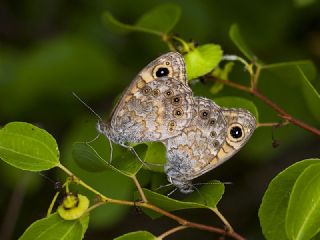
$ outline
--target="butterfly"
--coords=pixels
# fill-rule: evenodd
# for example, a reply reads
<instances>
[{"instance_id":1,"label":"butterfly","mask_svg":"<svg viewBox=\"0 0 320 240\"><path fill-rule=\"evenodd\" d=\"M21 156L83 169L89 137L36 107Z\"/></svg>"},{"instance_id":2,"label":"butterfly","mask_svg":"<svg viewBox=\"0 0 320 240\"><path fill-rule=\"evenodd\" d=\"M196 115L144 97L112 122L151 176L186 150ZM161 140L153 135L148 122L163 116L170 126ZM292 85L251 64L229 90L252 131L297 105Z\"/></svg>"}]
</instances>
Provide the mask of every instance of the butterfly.
<instances>
[{"instance_id":1,"label":"butterfly","mask_svg":"<svg viewBox=\"0 0 320 240\"><path fill-rule=\"evenodd\" d=\"M167 152L167 162L164 168L166 174L169 182L176 186L182 193L191 193L194 189L191 180L215 168L227 160L240 150L249 139L254 131L256 126L256 121L254 116L248 111L243 109L229 108L222 108L210 100L202 97L194 97L194 117L188 126L183 129L180 135L163 141L166 146Z\"/></svg>"},{"instance_id":2,"label":"butterfly","mask_svg":"<svg viewBox=\"0 0 320 240\"><path fill-rule=\"evenodd\" d=\"M231 108L222 108L210 100L202 97L194 97L192 91L187 83L184 59L179 53L169 52L159 57L147 65L133 80L113 110L108 122L98 121L97 130L102 133L111 141L125 147L130 148L126 143L161 142L166 146L167 154L167 162L164 167L169 182L176 186L181 192L186 193L193 191L191 180L211 170L227 160L243 147L254 131L256 124L254 116L246 110Z\"/></svg>"},{"instance_id":3,"label":"butterfly","mask_svg":"<svg viewBox=\"0 0 320 240\"><path fill-rule=\"evenodd\" d=\"M189 124L192 119L193 99L192 91L187 84L185 65L183 56L176 52L169 52L159 57L150 63L144 68L140 72L133 80L116 105L112 112L108 122L99 121L97 125L97 129L113 142L124 146L128 143L135 143L161 141L178 135Z\"/></svg>"}]
</instances>

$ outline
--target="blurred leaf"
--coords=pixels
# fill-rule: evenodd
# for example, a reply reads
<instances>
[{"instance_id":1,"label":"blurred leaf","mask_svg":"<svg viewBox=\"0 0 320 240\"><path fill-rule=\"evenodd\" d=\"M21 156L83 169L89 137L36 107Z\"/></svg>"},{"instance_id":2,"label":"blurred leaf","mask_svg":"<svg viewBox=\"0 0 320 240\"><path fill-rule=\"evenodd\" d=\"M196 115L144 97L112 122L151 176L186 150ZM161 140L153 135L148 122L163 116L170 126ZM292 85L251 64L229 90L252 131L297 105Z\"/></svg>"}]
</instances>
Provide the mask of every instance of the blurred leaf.
<instances>
[{"instance_id":1,"label":"blurred leaf","mask_svg":"<svg viewBox=\"0 0 320 240\"><path fill-rule=\"evenodd\" d=\"M230 37L233 42L238 48L249 60L253 61L255 57L254 53L251 50L247 45L243 39L243 38L241 35L238 25L234 24L233 24L230 29L229 34Z\"/></svg>"},{"instance_id":2,"label":"blurred leaf","mask_svg":"<svg viewBox=\"0 0 320 240\"><path fill-rule=\"evenodd\" d=\"M162 36L162 34L170 32L176 24L179 19L181 14L181 10L179 6L175 4L170 3L168 4L162 4L147 12L133 25L123 23L114 18L110 12L105 12L103 15L103 19L106 24L112 28L122 31L137 31L149 33Z\"/></svg>"},{"instance_id":3,"label":"blurred leaf","mask_svg":"<svg viewBox=\"0 0 320 240\"><path fill-rule=\"evenodd\" d=\"M298 65L297 67L302 79L301 81L302 89L305 99L308 105L309 109L314 116L320 121L320 96L319 94L314 87L307 78L303 71L302 70Z\"/></svg>"},{"instance_id":4,"label":"blurred leaf","mask_svg":"<svg viewBox=\"0 0 320 240\"><path fill-rule=\"evenodd\" d=\"M0 108L12 115L16 116L16 112L24 112L33 107L38 111L42 107L49 108L51 113L59 110L60 115L64 109L68 114L74 110L69 106L75 102L71 93L76 92L82 97L86 99L95 98L100 94L114 91L115 86L119 85L119 81L114 81L118 73L114 58L109 51L100 47L95 42L87 40L78 36L67 36L44 42L29 50L26 54L22 55L20 60L11 71L14 71L11 81L10 87L3 89L0 86L0 94L9 98L13 95L15 96L7 105L5 100L0 102ZM50 108L51 103L54 107Z\"/></svg>"},{"instance_id":5,"label":"blurred leaf","mask_svg":"<svg viewBox=\"0 0 320 240\"><path fill-rule=\"evenodd\" d=\"M314 0L293 0L295 6L298 7L306 7L315 3L316 2L318 1Z\"/></svg>"},{"instance_id":6,"label":"blurred leaf","mask_svg":"<svg viewBox=\"0 0 320 240\"><path fill-rule=\"evenodd\" d=\"M137 22L135 26L156 31L160 33L167 33L171 31L179 20L181 14L181 10L179 6L179 5L171 3L167 3L158 6L143 15Z\"/></svg>"},{"instance_id":7,"label":"blurred leaf","mask_svg":"<svg viewBox=\"0 0 320 240\"><path fill-rule=\"evenodd\" d=\"M46 131L28 123L20 122L11 122L0 129L0 157L2 160L15 167L23 170L36 171L48 170L59 165L59 152L57 144L54 138Z\"/></svg>"},{"instance_id":8,"label":"blurred leaf","mask_svg":"<svg viewBox=\"0 0 320 240\"><path fill-rule=\"evenodd\" d=\"M166 149L164 145L162 143L158 142L146 142L148 143L144 143L148 146L148 150L147 151L144 159L146 163L150 163L151 164L147 166L150 168L154 171L161 172L163 172L163 166L166 162L167 161L166 154ZM160 166L155 166L158 165Z\"/></svg>"},{"instance_id":9,"label":"blurred leaf","mask_svg":"<svg viewBox=\"0 0 320 240\"><path fill-rule=\"evenodd\" d=\"M276 240L280 239L283 240L289 239L286 234L285 225L285 220L290 196L293 187L297 179L302 172L311 165L320 163L320 159L307 159L294 164L283 171L274 178L269 185L264 195L259 211L259 216L260 222L262 229L264 235L267 240ZM278 225L275 228L275 222Z\"/></svg>"},{"instance_id":10,"label":"blurred leaf","mask_svg":"<svg viewBox=\"0 0 320 240\"><path fill-rule=\"evenodd\" d=\"M215 181L209 181L208 183L200 188L199 191L195 191L187 197L182 201L176 200L160 194L147 189L143 189L143 190L148 201L158 207L170 212L173 211L185 209L200 208L216 208L217 203L220 201L224 192L224 186L221 182ZM146 213L146 214L152 218L156 218L162 215L161 214L147 209L143 209Z\"/></svg>"},{"instance_id":11,"label":"blurred leaf","mask_svg":"<svg viewBox=\"0 0 320 240\"><path fill-rule=\"evenodd\" d=\"M257 122L259 121L259 113L257 108L253 102L244 98L236 97L218 97L220 98L215 98L214 100L219 106L229 108L242 108L247 110L251 112L255 117Z\"/></svg>"},{"instance_id":12,"label":"blurred leaf","mask_svg":"<svg viewBox=\"0 0 320 240\"><path fill-rule=\"evenodd\" d=\"M52 240L59 239L78 240L83 238L85 226L84 222L81 223L80 220L66 221L61 218L55 213L45 218L38 220L29 226L29 227L19 239L20 240Z\"/></svg>"},{"instance_id":13,"label":"blurred leaf","mask_svg":"<svg viewBox=\"0 0 320 240\"><path fill-rule=\"evenodd\" d=\"M136 231L138 232L134 232L128 233L114 239L115 240L154 240L159 239L150 233L146 231Z\"/></svg>"},{"instance_id":14,"label":"blurred leaf","mask_svg":"<svg viewBox=\"0 0 320 240\"><path fill-rule=\"evenodd\" d=\"M228 62L222 69L219 67L218 67L213 71L212 75L218 78L223 80L227 80L230 72L232 71L234 64L234 62ZM215 81L213 85L211 86L210 91L212 94L216 94L222 90L224 86L224 84L220 82L216 81Z\"/></svg>"},{"instance_id":15,"label":"blurred leaf","mask_svg":"<svg viewBox=\"0 0 320 240\"><path fill-rule=\"evenodd\" d=\"M204 44L206 45L201 45L187 53L184 57L186 63L186 67L187 79L191 80L204 75L208 73L214 69L218 64L221 61L223 52L220 46L215 44Z\"/></svg>"},{"instance_id":16,"label":"blurred leaf","mask_svg":"<svg viewBox=\"0 0 320 240\"><path fill-rule=\"evenodd\" d=\"M286 218L286 231L289 239L304 240L308 240L320 232L320 227L319 223L320 215L320 163L316 164L313 164L307 167L299 176L296 181L294 185L290 196Z\"/></svg>"},{"instance_id":17,"label":"blurred leaf","mask_svg":"<svg viewBox=\"0 0 320 240\"><path fill-rule=\"evenodd\" d=\"M296 118L311 123L315 116L319 117L319 109L313 104L319 104L319 95L311 85L311 81L315 78L316 72L314 65L309 61L299 61L297 62L288 62L266 65L262 66L260 79L258 83L258 87L266 96L270 96L270 99L277 103ZM304 95L310 95L303 98L301 97ZM309 112L305 109L312 109ZM285 94L283 94L285 90Z\"/></svg>"}]
</instances>

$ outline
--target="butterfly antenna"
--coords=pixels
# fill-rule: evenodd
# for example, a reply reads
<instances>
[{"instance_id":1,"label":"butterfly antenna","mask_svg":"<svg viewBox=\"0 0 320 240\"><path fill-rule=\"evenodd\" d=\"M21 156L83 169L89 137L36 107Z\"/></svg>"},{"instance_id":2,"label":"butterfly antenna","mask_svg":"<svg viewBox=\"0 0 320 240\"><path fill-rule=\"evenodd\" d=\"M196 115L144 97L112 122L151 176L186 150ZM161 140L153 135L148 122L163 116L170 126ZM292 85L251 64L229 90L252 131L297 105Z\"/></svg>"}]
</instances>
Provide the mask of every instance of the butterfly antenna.
<instances>
[{"instance_id":1,"label":"butterfly antenna","mask_svg":"<svg viewBox=\"0 0 320 240\"><path fill-rule=\"evenodd\" d=\"M99 114L98 114L85 102L74 92L72 92L73 96L76 98L88 109L102 122L103 122L103 121Z\"/></svg>"},{"instance_id":2,"label":"butterfly antenna","mask_svg":"<svg viewBox=\"0 0 320 240\"><path fill-rule=\"evenodd\" d=\"M155 191L161 190L160 189L170 186L174 185L171 183L167 183L169 184L161 185L157 188L156 187Z\"/></svg>"},{"instance_id":3,"label":"butterfly antenna","mask_svg":"<svg viewBox=\"0 0 320 240\"><path fill-rule=\"evenodd\" d=\"M178 190L178 188L173 189L171 192L170 191L167 195L167 197L168 197Z\"/></svg>"},{"instance_id":4,"label":"butterfly antenna","mask_svg":"<svg viewBox=\"0 0 320 240\"><path fill-rule=\"evenodd\" d=\"M231 182L209 182L207 183L196 183L192 185L194 186L205 185L209 185L222 184L220 183L225 184L234 184Z\"/></svg>"}]
</instances>

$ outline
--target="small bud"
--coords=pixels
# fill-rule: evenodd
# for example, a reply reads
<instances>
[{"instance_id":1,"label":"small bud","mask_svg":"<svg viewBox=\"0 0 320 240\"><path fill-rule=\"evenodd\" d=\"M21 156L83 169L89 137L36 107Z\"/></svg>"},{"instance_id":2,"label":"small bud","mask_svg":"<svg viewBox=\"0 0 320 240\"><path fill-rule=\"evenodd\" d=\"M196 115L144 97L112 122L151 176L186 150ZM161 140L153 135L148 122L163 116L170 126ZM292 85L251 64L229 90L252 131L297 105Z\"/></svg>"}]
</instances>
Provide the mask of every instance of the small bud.
<instances>
[{"instance_id":1,"label":"small bud","mask_svg":"<svg viewBox=\"0 0 320 240\"><path fill-rule=\"evenodd\" d=\"M89 205L89 201L87 197L80 194L68 194L63 200L61 204L58 208L57 211L61 218L65 219L66 220L74 220L80 218L87 209L88 209Z\"/></svg>"}]
</instances>

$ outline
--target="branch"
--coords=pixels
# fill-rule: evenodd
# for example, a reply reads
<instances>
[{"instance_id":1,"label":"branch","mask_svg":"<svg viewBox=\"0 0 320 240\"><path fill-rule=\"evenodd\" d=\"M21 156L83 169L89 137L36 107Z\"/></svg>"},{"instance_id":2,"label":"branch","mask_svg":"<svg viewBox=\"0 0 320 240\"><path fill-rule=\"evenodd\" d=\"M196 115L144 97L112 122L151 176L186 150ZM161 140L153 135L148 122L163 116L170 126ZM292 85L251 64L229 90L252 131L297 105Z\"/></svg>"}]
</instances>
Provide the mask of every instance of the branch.
<instances>
[{"instance_id":1,"label":"branch","mask_svg":"<svg viewBox=\"0 0 320 240\"><path fill-rule=\"evenodd\" d=\"M256 89L254 87L253 89L243 85L227 80L220 79L206 74L205 78L211 80L217 81L226 85L240 90L252 94L269 106L277 112L278 112L279 116L286 121L290 122L295 125L312 133L320 137L320 130L312 126L308 125L308 124L297 119L291 115L278 105L271 100Z\"/></svg>"},{"instance_id":2,"label":"branch","mask_svg":"<svg viewBox=\"0 0 320 240\"><path fill-rule=\"evenodd\" d=\"M245 238L235 232L227 232L223 229L194 222L185 219L175 215L160 208L152 204L145 202L138 202L123 200L113 199L106 196L96 190L84 182L79 178L75 175L68 169L61 164L57 166L62 170L69 176L72 178L75 183L80 185L94 193L100 198L101 202L94 205L91 209L93 209L99 206L103 203L108 203L124 205L131 206L135 206L149 209L159 213L172 219L179 223L181 225L186 227L198 229L208 231L227 236L231 237L236 240L245 240Z\"/></svg>"}]
</instances>

